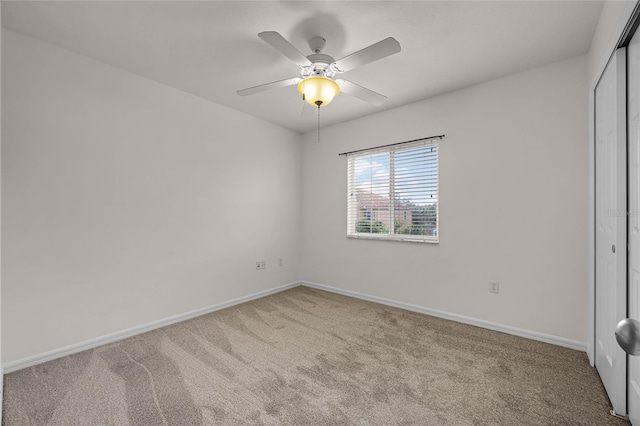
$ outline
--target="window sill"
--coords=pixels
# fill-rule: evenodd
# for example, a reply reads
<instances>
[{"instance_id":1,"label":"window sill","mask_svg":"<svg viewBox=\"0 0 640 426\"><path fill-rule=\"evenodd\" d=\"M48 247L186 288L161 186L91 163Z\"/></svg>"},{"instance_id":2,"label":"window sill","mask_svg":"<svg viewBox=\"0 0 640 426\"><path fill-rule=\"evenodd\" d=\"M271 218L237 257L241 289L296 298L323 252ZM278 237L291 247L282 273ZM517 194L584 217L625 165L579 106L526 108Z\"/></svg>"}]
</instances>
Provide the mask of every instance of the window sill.
<instances>
[{"instance_id":1,"label":"window sill","mask_svg":"<svg viewBox=\"0 0 640 426\"><path fill-rule=\"evenodd\" d=\"M421 238L402 238L394 236L384 236L362 235L347 235L347 238L356 239L378 240L381 241L388 241L405 242L418 243L439 244L439 237Z\"/></svg>"}]
</instances>

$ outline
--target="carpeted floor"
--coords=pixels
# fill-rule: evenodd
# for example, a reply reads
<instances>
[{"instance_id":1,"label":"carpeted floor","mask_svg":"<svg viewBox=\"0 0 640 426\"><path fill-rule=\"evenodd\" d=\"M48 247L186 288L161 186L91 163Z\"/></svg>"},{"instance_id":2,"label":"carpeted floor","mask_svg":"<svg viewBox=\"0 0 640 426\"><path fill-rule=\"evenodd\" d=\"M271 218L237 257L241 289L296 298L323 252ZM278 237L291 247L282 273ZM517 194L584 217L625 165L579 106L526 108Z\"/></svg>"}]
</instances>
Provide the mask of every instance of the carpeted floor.
<instances>
[{"instance_id":1,"label":"carpeted floor","mask_svg":"<svg viewBox=\"0 0 640 426\"><path fill-rule=\"evenodd\" d=\"M4 379L4 425L88 425L92 424L185 425L352 425L478 425L627 424L608 415L610 407L600 380L584 353L304 287L297 288L114 343L6 375Z\"/></svg>"}]
</instances>

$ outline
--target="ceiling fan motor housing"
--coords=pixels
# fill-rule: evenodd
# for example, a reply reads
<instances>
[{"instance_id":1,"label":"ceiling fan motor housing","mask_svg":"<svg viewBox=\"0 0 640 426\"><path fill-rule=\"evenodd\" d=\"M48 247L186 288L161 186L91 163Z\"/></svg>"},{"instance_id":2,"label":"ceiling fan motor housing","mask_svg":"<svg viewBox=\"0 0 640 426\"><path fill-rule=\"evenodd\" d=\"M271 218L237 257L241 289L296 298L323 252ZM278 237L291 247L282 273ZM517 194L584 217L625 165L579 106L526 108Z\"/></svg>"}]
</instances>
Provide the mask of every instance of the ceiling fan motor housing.
<instances>
[{"instance_id":1,"label":"ceiling fan motor housing","mask_svg":"<svg viewBox=\"0 0 640 426\"><path fill-rule=\"evenodd\" d=\"M328 55L320 53L315 53L317 54L312 54L307 57L312 64L312 65L302 68L302 75L305 76L315 75L331 77L335 76L335 71L329 65L335 62L334 58Z\"/></svg>"}]
</instances>

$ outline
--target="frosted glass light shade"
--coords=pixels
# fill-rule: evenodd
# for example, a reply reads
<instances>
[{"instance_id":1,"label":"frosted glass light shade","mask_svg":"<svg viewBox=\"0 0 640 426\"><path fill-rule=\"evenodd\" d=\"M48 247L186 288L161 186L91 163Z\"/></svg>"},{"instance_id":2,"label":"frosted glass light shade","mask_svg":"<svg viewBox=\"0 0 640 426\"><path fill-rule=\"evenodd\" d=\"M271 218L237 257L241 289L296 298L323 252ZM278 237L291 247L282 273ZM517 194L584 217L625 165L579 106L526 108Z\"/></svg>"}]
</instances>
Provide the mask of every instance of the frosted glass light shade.
<instances>
[{"instance_id":1,"label":"frosted glass light shade","mask_svg":"<svg viewBox=\"0 0 640 426\"><path fill-rule=\"evenodd\" d=\"M326 77L318 76L313 76L305 79L300 82L297 87L298 91L309 104L315 107L325 106L331 102L335 96L339 95L340 89L336 82Z\"/></svg>"}]
</instances>

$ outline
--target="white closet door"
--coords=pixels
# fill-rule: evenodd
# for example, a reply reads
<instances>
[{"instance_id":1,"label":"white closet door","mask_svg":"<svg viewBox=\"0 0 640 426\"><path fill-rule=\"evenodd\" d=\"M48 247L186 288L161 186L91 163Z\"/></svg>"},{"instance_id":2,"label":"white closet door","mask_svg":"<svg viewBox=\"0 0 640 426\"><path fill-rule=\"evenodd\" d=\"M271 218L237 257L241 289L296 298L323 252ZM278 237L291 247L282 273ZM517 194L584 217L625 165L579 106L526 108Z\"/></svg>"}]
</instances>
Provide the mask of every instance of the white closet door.
<instances>
[{"instance_id":1,"label":"white closet door","mask_svg":"<svg viewBox=\"0 0 640 426\"><path fill-rule=\"evenodd\" d=\"M628 172L629 184L628 193L629 215L629 240L628 273L629 280L628 297L629 318L640 320L640 185L640 130L639 126L640 114L640 31L637 31L627 48L627 77L628 137ZM633 424L640 425L640 357L631 355L628 359L628 415Z\"/></svg>"},{"instance_id":2,"label":"white closet door","mask_svg":"<svg viewBox=\"0 0 640 426\"><path fill-rule=\"evenodd\" d=\"M626 395L627 385L626 354L617 344L614 333L618 322L627 316L627 271L626 260L627 254L626 129L626 88L625 73L626 69L625 50L619 49L608 64L596 88L595 97L595 140L596 174L595 197L596 207L595 218L596 222L595 239L596 268L595 275L596 298L595 327L596 331L595 363L616 414L626 415Z\"/></svg>"}]
</instances>

